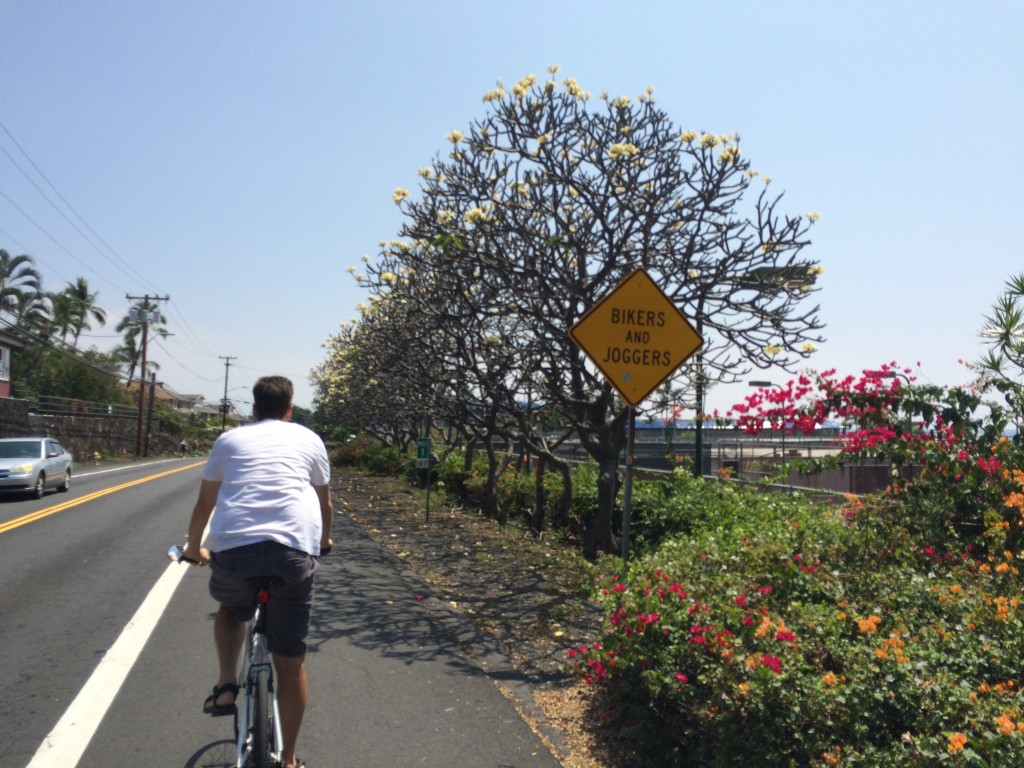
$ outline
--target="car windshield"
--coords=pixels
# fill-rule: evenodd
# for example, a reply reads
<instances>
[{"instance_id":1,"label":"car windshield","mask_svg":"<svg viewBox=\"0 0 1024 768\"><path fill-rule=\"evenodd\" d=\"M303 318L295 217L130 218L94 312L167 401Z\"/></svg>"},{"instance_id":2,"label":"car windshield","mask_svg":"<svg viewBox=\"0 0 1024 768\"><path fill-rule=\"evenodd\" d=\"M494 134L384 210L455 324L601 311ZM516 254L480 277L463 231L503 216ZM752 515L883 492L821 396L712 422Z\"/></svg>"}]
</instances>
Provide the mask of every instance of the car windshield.
<instances>
[{"instance_id":1,"label":"car windshield","mask_svg":"<svg viewBox=\"0 0 1024 768\"><path fill-rule=\"evenodd\" d=\"M30 459L39 458L40 454L40 441L25 440L27 441L20 441L0 442L0 458L26 458Z\"/></svg>"}]
</instances>

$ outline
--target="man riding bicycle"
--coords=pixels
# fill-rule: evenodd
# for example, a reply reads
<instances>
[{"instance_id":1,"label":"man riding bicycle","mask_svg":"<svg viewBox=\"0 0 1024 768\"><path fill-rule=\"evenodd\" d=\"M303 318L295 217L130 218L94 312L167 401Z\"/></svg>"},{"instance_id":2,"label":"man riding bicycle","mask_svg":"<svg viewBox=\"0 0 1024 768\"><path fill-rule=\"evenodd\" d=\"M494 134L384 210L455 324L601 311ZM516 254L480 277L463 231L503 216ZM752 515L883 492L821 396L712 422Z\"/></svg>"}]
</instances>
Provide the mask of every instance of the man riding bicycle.
<instances>
[{"instance_id":1,"label":"man riding bicycle","mask_svg":"<svg viewBox=\"0 0 1024 768\"><path fill-rule=\"evenodd\" d=\"M308 696L305 656L317 559L332 548L333 509L329 490L330 468L325 445L314 432L291 422L293 385L286 377L271 376L258 379L253 390L255 424L223 433L214 444L204 469L198 496L191 518L184 555L202 565L211 564L210 595L221 604L213 621L220 676L202 710L213 716L236 714L235 698L239 692L236 675L246 624L258 605L253 581L273 577L267 617L267 642L274 661L283 744L282 768L301 768L294 752ZM207 523L211 525L206 547L200 546Z\"/></svg>"}]
</instances>

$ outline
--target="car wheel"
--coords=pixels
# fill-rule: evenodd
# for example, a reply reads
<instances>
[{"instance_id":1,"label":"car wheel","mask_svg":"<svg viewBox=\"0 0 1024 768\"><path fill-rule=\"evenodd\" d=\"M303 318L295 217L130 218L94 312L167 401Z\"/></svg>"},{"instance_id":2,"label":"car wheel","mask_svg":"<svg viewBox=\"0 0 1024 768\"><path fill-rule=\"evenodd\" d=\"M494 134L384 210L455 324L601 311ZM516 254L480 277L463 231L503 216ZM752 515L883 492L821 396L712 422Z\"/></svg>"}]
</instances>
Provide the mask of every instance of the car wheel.
<instances>
[{"instance_id":1,"label":"car wheel","mask_svg":"<svg viewBox=\"0 0 1024 768\"><path fill-rule=\"evenodd\" d=\"M45 487L45 474L41 471L38 476L32 492L33 497L38 499L44 497Z\"/></svg>"},{"instance_id":2,"label":"car wheel","mask_svg":"<svg viewBox=\"0 0 1024 768\"><path fill-rule=\"evenodd\" d=\"M58 490L61 492L66 492L70 490L71 484L71 470L70 468L66 470L62 484L59 486Z\"/></svg>"}]
</instances>

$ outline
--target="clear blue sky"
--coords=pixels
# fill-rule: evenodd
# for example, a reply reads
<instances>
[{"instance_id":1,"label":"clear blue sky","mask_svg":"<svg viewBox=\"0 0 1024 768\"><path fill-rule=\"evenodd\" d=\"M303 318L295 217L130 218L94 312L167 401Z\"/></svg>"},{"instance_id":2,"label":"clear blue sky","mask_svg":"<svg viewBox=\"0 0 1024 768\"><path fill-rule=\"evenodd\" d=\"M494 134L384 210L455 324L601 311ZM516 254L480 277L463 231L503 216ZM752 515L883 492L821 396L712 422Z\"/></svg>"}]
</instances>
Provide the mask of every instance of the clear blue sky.
<instances>
[{"instance_id":1,"label":"clear blue sky","mask_svg":"<svg viewBox=\"0 0 1024 768\"><path fill-rule=\"evenodd\" d=\"M647 85L680 129L740 134L742 152L784 194L787 213L820 212L810 252L826 269L818 296L827 340L809 364L850 374L891 360L917 367L924 381L956 385L970 378L956 360L981 355L977 331L1008 276L1024 269L1020 230L1024 144L1024 2L752 2L722 3L520 0L514 3L380 0L374 3L126 0L0 0L0 121L10 133L0 133L0 249L33 255L50 291L84 275L112 320L84 341L106 350L117 344L112 327L127 309L126 295L167 295L170 338L151 349L162 379L179 392L219 399L224 391L224 356L232 357L228 387L244 411L253 380L268 372L292 376L301 406L312 402L307 372L324 357L321 345L366 297L345 269L397 234L402 219L390 196L397 186L416 188L416 171L445 149L444 134L486 114L482 96L499 78L509 83L554 64L594 94L638 96ZM709 393L709 407L726 409L750 391L745 387L721 387ZM785 381L782 372L757 372L750 377Z\"/></svg>"}]
</instances>

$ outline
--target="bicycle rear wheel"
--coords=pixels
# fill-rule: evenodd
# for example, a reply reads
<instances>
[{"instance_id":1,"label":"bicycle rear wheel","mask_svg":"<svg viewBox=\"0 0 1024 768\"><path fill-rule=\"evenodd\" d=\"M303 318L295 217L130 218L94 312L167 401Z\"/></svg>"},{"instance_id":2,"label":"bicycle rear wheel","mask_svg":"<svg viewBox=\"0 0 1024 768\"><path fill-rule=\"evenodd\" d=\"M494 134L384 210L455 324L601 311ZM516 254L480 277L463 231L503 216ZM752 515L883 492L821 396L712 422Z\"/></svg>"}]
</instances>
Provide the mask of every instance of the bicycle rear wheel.
<instances>
[{"instance_id":1,"label":"bicycle rear wheel","mask_svg":"<svg viewBox=\"0 0 1024 768\"><path fill-rule=\"evenodd\" d=\"M273 746L273 712L269 686L269 677L270 673L268 669L257 670L253 696L252 744L253 748L250 763L251 768L272 768L273 764L272 752Z\"/></svg>"}]
</instances>

